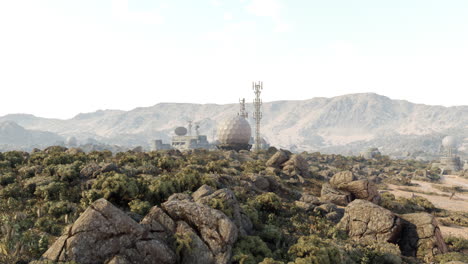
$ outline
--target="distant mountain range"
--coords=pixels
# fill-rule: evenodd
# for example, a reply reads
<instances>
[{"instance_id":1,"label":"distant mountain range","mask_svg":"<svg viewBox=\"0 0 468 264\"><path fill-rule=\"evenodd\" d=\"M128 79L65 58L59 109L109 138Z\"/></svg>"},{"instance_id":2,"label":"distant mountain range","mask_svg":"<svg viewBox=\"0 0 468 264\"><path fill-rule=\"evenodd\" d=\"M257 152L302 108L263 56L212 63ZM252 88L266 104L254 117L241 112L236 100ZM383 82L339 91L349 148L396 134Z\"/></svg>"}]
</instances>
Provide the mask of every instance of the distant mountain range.
<instances>
[{"instance_id":1,"label":"distant mountain range","mask_svg":"<svg viewBox=\"0 0 468 264\"><path fill-rule=\"evenodd\" d=\"M434 154L438 152L441 138L449 134L458 138L461 144L460 151L468 151L468 106L445 107L416 104L401 100L393 100L387 97L371 93L345 95L331 98L318 98L296 101L279 101L264 103L262 107L263 111L262 128L263 136L274 146L300 151L317 151L350 154L356 154L368 147L378 147L383 153L396 156L419 152ZM71 119L64 120L42 118L24 114L7 115L0 118L0 145L16 146L26 149L65 140L68 136L75 136L80 143L92 139L104 143L132 147L140 145L148 148L150 140L158 138L169 141L175 127L186 125L189 120L199 123L201 133L212 139L217 125L224 119L237 114L240 107L236 104L218 105L214 104L161 103L154 106L138 108L130 111L108 110L100 110L92 113L80 114ZM251 104L247 104L247 110L251 113L253 108ZM253 120L249 116L249 122L253 125Z\"/></svg>"}]
</instances>

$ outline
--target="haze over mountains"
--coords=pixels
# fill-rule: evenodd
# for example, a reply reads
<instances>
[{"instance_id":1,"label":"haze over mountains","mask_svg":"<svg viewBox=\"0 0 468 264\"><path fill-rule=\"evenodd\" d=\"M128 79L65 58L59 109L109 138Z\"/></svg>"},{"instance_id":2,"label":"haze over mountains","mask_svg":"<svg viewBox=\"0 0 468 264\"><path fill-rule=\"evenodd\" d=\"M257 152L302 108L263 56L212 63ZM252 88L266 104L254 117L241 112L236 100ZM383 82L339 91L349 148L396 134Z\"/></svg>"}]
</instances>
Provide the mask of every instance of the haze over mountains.
<instances>
[{"instance_id":1,"label":"haze over mountains","mask_svg":"<svg viewBox=\"0 0 468 264\"><path fill-rule=\"evenodd\" d=\"M272 145L299 151L317 151L350 154L356 154L368 147L379 147L384 154L399 156L421 151L431 154L439 152L441 138L449 134L457 137L460 141L460 151L466 151L468 136L468 106L445 107L416 104L400 100L393 100L384 96L371 93L345 95L331 98L316 98L298 101L279 101L264 103L262 107L263 111L262 130L263 134ZM206 134L211 141L214 137L214 131L217 124L230 115L236 115L239 110L239 104L217 105L213 104L161 103L150 107L137 108L130 111L108 110L100 110L92 113L80 114L71 119L63 120L42 118L24 114L16 114L0 117L0 144L2 149L42 147L74 135L82 144L88 139L93 139L106 144L113 144L131 147L140 145L149 148L149 141L160 138L168 142L175 127L186 125L189 120L200 123L200 134ZM252 104L247 104L247 112L252 113ZM253 120L249 116L249 122L253 125Z\"/></svg>"}]
</instances>

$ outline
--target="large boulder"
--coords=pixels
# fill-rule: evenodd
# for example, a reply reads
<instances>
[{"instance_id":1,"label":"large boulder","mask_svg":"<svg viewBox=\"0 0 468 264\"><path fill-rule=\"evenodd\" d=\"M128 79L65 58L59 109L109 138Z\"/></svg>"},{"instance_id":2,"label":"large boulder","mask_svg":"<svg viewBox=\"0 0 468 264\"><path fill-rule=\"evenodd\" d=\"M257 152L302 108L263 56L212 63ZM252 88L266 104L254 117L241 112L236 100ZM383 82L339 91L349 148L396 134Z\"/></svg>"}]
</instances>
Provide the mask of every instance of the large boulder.
<instances>
[{"instance_id":1,"label":"large boulder","mask_svg":"<svg viewBox=\"0 0 468 264\"><path fill-rule=\"evenodd\" d=\"M414 213L410 214L404 214L400 216L404 221L404 226L402 231L401 240L399 243L403 255L408 256L417 257L429 261L436 255L439 254L447 253L448 249L443 238L437 221L433 215L426 213Z\"/></svg>"},{"instance_id":2,"label":"large boulder","mask_svg":"<svg viewBox=\"0 0 468 264\"><path fill-rule=\"evenodd\" d=\"M81 169L80 174L81 177L86 178L91 178L96 176L99 172L101 168L98 164L94 163L89 163Z\"/></svg>"},{"instance_id":3,"label":"large boulder","mask_svg":"<svg viewBox=\"0 0 468 264\"><path fill-rule=\"evenodd\" d=\"M376 186L372 183L367 180L359 180L357 181L352 181L345 184L341 184L340 190L343 190L351 193L355 199L362 199L370 201L376 204L378 204L379 203L381 198Z\"/></svg>"},{"instance_id":4,"label":"large boulder","mask_svg":"<svg viewBox=\"0 0 468 264\"><path fill-rule=\"evenodd\" d=\"M146 216L141 220L140 224L154 236L161 240L167 242L165 243L171 244L175 241L173 236L176 231L177 224L160 208L157 206L153 206L150 210Z\"/></svg>"},{"instance_id":5,"label":"large boulder","mask_svg":"<svg viewBox=\"0 0 468 264\"><path fill-rule=\"evenodd\" d=\"M167 244L146 232L145 228L134 221L123 212L104 199L99 199L89 206L85 211L68 230L65 235L61 236L43 255L43 260L58 261L74 261L83 264L105 263L111 261L115 263L121 263L123 259L129 261L129 263L164 263L171 264L176 262L176 258L175 254Z\"/></svg>"},{"instance_id":6,"label":"large boulder","mask_svg":"<svg viewBox=\"0 0 468 264\"><path fill-rule=\"evenodd\" d=\"M234 193L234 192L229 189L222 189L214 191L210 186L204 185L191 195L196 203L207 205L213 208L222 210L228 217L234 221L239 230L241 235L247 235L250 231L252 224L247 223L245 226L245 221L250 221L249 217L243 217L243 213Z\"/></svg>"},{"instance_id":7,"label":"large boulder","mask_svg":"<svg viewBox=\"0 0 468 264\"><path fill-rule=\"evenodd\" d=\"M378 192L376 185L368 180L357 180L353 173L350 171L343 171L335 174L333 176L330 180L330 184L322 186L322 199L326 201L330 201L338 205L347 205L351 201L355 199L362 199L370 201L376 204L380 203L380 195ZM346 199L350 201L346 202Z\"/></svg>"},{"instance_id":8,"label":"large boulder","mask_svg":"<svg viewBox=\"0 0 468 264\"><path fill-rule=\"evenodd\" d=\"M193 228L203 241L208 246L215 257L216 263L229 263L231 257L233 244L236 242L238 235L238 228L225 214L219 211L202 204L196 203L187 199L181 200L174 198L162 204L162 207L173 220L186 222L189 226Z\"/></svg>"},{"instance_id":9,"label":"large boulder","mask_svg":"<svg viewBox=\"0 0 468 264\"><path fill-rule=\"evenodd\" d=\"M341 220L344 214L344 210L342 208L338 208L335 204L329 203L324 203L314 208L314 212L321 215L331 221L337 223Z\"/></svg>"},{"instance_id":10,"label":"large boulder","mask_svg":"<svg viewBox=\"0 0 468 264\"><path fill-rule=\"evenodd\" d=\"M189 225L182 221L177 222L176 237L178 237L180 245L179 244L180 258L179 263L184 264L215 264L215 258L213 254L209 248Z\"/></svg>"},{"instance_id":11,"label":"large boulder","mask_svg":"<svg viewBox=\"0 0 468 264\"><path fill-rule=\"evenodd\" d=\"M339 224L339 227L347 231L350 238L354 239L366 244L371 244L377 242L388 242L395 243L398 241L402 227L402 222L399 217L390 211L366 200L357 199L350 203L345 209L345 213Z\"/></svg>"},{"instance_id":12,"label":"large boulder","mask_svg":"<svg viewBox=\"0 0 468 264\"><path fill-rule=\"evenodd\" d=\"M291 154L289 151L283 150L282 149L278 151L266 162L266 166L269 167L281 168L280 167L281 165L289 159Z\"/></svg>"},{"instance_id":13,"label":"large boulder","mask_svg":"<svg viewBox=\"0 0 468 264\"><path fill-rule=\"evenodd\" d=\"M319 198L309 194L302 194L301 198L297 201L295 201L295 205L300 208L301 208L306 211L310 211L314 209L316 206L321 205Z\"/></svg>"},{"instance_id":14,"label":"large boulder","mask_svg":"<svg viewBox=\"0 0 468 264\"><path fill-rule=\"evenodd\" d=\"M356 180L355 176L354 175L351 171L344 171L334 174L333 176L330 180L330 184L333 188L337 188L338 189L343 185L345 185L351 182Z\"/></svg>"},{"instance_id":15,"label":"large boulder","mask_svg":"<svg viewBox=\"0 0 468 264\"><path fill-rule=\"evenodd\" d=\"M322 185L321 194L320 200L324 202L329 202L333 203L337 205L345 206L349 204L352 200L353 198L350 192L334 189L330 184L326 183Z\"/></svg>"},{"instance_id":16,"label":"large boulder","mask_svg":"<svg viewBox=\"0 0 468 264\"><path fill-rule=\"evenodd\" d=\"M301 156L297 154L294 154L290 157L291 158L282 164L283 170L283 171L286 175L293 176L299 176L306 177L310 176L309 167L309 166L306 160Z\"/></svg>"}]
</instances>

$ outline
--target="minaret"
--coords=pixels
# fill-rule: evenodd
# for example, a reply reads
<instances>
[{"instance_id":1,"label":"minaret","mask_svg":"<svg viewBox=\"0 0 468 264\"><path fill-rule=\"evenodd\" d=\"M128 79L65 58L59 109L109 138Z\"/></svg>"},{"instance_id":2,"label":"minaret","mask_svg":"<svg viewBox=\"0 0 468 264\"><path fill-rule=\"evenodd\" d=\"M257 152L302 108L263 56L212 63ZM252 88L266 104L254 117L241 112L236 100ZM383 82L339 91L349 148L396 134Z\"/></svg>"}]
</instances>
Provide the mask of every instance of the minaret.
<instances>
[{"instance_id":1,"label":"minaret","mask_svg":"<svg viewBox=\"0 0 468 264\"><path fill-rule=\"evenodd\" d=\"M261 92L263 89L263 83L261 82L255 83L254 81L253 85L253 89L255 94L255 98L253 102L254 104L254 108L255 110L253 114L253 117L256 122L255 137L255 144L254 148L257 153L260 149L260 139L261 141L260 134L260 125L262 117L261 107L262 103L262 101L260 97Z\"/></svg>"}]
</instances>

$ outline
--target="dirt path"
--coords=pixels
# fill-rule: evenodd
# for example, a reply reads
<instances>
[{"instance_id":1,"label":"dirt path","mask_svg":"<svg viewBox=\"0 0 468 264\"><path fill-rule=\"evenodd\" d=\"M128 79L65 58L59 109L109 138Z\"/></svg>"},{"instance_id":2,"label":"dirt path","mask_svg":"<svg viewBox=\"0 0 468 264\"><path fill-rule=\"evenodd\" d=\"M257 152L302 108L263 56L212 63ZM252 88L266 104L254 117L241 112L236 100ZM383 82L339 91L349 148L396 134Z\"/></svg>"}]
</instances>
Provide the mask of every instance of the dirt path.
<instances>
[{"instance_id":1,"label":"dirt path","mask_svg":"<svg viewBox=\"0 0 468 264\"><path fill-rule=\"evenodd\" d=\"M468 193L456 193L452 199L450 199L451 193L442 191L433 187L432 183L420 181L411 181L415 184L418 184L418 186L400 186L389 184L390 192L397 197L403 197L408 198L412 197L413 193L418 196L424 197L434 204L436 207L448 210L455 211L459 211L468 212ZM448 187L452 187L457 185L462 186L468 189L468 180L461 178L457 176L446 176L438 185L444 185ZM433 193L431 194L425 194L420 192Z\"/></svg>"},{"instance_id":2,"label":"dirt path","mask_svg":"<svg viewBox=\"0 0 468 264\"><path fill-rule=\"evenodd\" d=\"M420 181L411 181L418 186L400 186L389 184L389 192L398 197L410 198L414 195L426 198L438 208L454 211L468 212L468 193L456 193L452 199L450 199L451 193L442 191L433 187L432 183ZM438 185L443 185L448 187L461 186L466 189L468 189L468 179L465 179L458 176L450 175L443 177ZM444 236L456 236L468 239L468 227L461 227L453 225L454 226L441 226L441 230ZM430 194L425 194L420 192L432 193Z\"/></svg>"}]
</instances>

